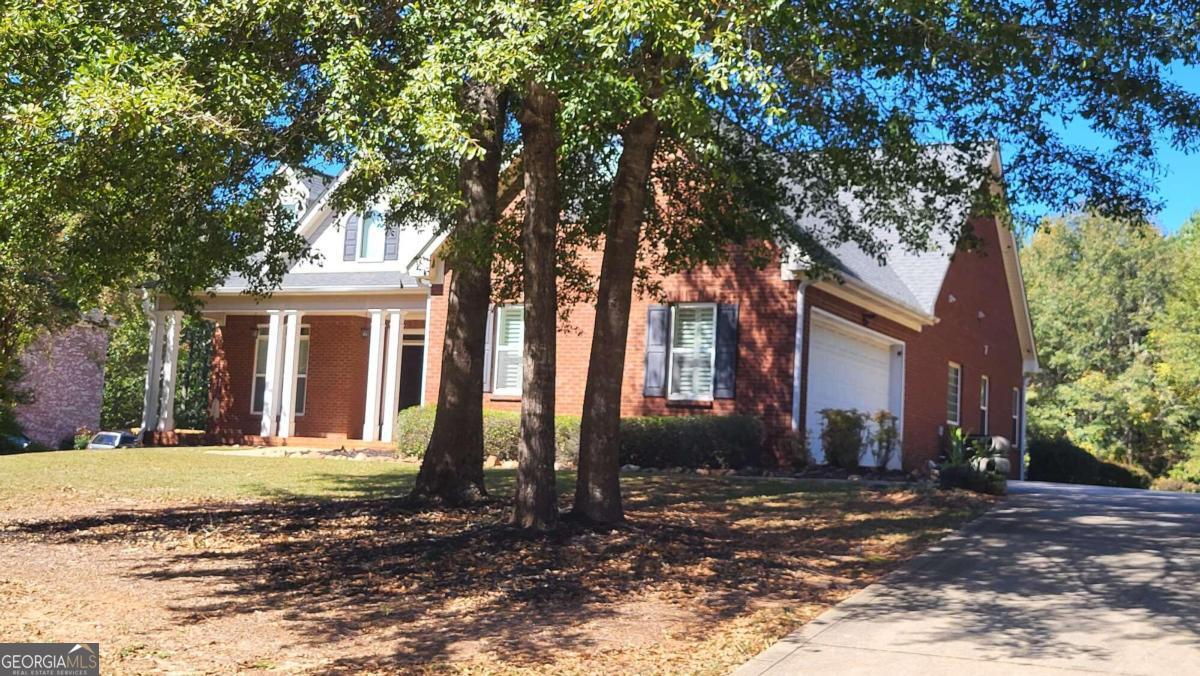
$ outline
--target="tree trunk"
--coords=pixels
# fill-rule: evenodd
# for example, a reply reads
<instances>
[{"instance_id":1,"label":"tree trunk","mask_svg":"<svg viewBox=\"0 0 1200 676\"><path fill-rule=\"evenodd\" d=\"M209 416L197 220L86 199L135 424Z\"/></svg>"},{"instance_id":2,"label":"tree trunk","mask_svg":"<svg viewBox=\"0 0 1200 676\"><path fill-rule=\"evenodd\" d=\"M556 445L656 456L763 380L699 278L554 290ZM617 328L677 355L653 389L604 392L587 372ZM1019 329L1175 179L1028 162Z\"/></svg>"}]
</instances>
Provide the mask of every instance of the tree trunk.
<instances>
[{"instance_id":1,"label":"tree trunk","mask_svg":"<svg viewBox=\"0 0 1200 676\"><path fill-rule=\"evenodd\" d=\"M642 223L650 192L648 182L659 131L658 121L652 112L647 112L632 121L622 133L623 146L612 190L596 309L596 314L581 422L579 463L573 514L598 523L618 523L624 520L619 483L619 432L621 393L632 291Z\"/></svg>"},{"instance_id":2,"label":"tree trunk","mask_svg":"<svg viewBox=\"0 0 1200 676\"><path fill-rule=\"evenodd\" d=\"M557 299L556 260L556 237L560 212L557 159L560 140L557 128L558 99L549 89L538 83L531 83L526 89L520 118L525 178L525 220L522 235L524 318L524 337L520 445L513 524L524 529L549 530L556 526L558 517L554 464L555 458L555 398Z\"/></svg>"},{"instance_id":3,"label":"tree trunk","mask_svg":"<svg viewBox=\"0 0 1200 676\"><path fill-rule=\"evenodd\" d=\"M460 191L465 204L459 222L447 243L447 264L451 271L437 408L432 433L410 499L419 502L455 505L475 502L486 497L483 469L484 457L482 407L486 319L490 301L492 245L496 220L504 105L501 95L492 86L472 85L466 91L467 104L479 112L480 120L474 131L476 140L487 150L484 156L462 160L459 178Z\"/></svg>"}]
</instances>

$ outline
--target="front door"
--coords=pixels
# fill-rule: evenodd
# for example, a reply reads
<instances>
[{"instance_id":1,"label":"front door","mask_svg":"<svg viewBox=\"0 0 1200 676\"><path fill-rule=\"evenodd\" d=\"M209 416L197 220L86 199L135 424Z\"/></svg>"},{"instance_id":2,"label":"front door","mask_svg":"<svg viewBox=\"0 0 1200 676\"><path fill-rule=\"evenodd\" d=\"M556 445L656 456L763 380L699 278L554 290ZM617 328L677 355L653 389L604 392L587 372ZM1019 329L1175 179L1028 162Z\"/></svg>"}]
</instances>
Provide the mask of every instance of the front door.
<instances>
[{"instance_id":1,"label":"front door","mask_svg":"<svg viewBox=\"0 0 1200 676\"><path fill-rule=\"evenodd\" d=\"M402 410L409 407L419 405L421 400L423 357L423 345L406 345L402 347L401 362L401 373L399 395L399 409Z\"/></svg>"}]
</instances>

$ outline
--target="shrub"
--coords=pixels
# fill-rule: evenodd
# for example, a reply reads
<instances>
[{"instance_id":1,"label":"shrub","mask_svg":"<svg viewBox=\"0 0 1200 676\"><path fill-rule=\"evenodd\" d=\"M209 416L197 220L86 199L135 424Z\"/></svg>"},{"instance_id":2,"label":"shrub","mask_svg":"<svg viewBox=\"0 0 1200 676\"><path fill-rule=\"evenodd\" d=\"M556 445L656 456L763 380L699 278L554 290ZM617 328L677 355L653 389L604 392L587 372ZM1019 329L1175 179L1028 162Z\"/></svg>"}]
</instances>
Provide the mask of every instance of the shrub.
<instances>
[{"instance_id":1,"label":"shrub","mask_svg":"<svg viewBox=\"0 0 1200 676\"><path fill-rule=\"evenodd\" d=\"M493 455L502 460L517 460L520 438L520 414L515 412L484 410L483 417L484 452L487 457ZM436 406L421 406L404 409L397 415L396 430L397 449L400 455L417 458L423 457L432 432L436 411ZM556 416L555 420L557 448L556 459L561 462L577 462L579 442L579 418L574 416Z\"/></svg>"},{"instance_id":2,"label":"shrub","mask_svg":"<svg viewBox=\"0 0 1200 676\"><path fill-rule=\"evenodd\" d=\"M1151 488L1152 490L1196 493L1200 493L1200 483L1183 480L1170 477L1161 477L1152 481Z\"/></svg>"},{"instance_id":3,"label":"shrub","mask_svg":"<svg viewBox=\"0 0 1200 676\"><path fill-rule=\"evenodd\" d=\"M620 463L650 467L737 468L758 463L763 442L763 426L758 419L748 416L667 416L623 418L621 422ZM520 418L518 412L484 411L484 456L494 455L501 460L517 460L520 436ZM397 449L402 456L423 457L433 427L435 406L409 408L399 413L396 426ZM580 420L577 416L556 416L557 461L575 463L578 459Z\"/></svg>"},{"instance_id":4,"label":"shrub","mask_svg":"<svg viewBox=\"0 0 1200 676\"><path fill-rule=\"evenodd\" d=\"M649 467L738 468L760 464L765 430L760 420L751 416L735 415L723 416L697 415L691 416L632 417L622 419L620 435L620 463Z\"/></svg>"},{"instance_id":5,"label":"shrub","mask_svg":"<svg viewBox=\"0 0 1200 676\"><path fill-rule=\"evenodd\" d=\"M783 465L796 469L801 469L809 466L812 462L807 435L796 430L789 430L775 441L775 458Z\"/></svg>"},{"instance_id":6,"label":"shrub","mask_svg":"<svg viewBox=\"0 0 1200 676\"><path fill-rule=\"evenodd\" d=\"M1181 481L1185 483L1200 484L1200 455L1193 454L1192 456L1172 467L1167 474L1169 478Z\"/></svg>"},{"instance_id":7,"label":"shrub","mask_svg":"<svg viewBox=\"0 0 1200 676\"><path fill-rule=\"evenodd\" d=\"M881 471L886 469L897 450L899 440L898 417L885 410L879 410L870 418L875 424L875 431L871 439L875 465Z\"/></svg>"},{"instance_id":8,"label":"shrub","mask_svg":"<svg viewBox=\"0 0 1200 676\"><path fill-rule=\"evenodd\" d=\"M1147 488L1150 484L1150 475L1140 468L1104 461L1063 438L1032 440L1029 447L1029 465L1027 475L1030 480L1133 488Z\"/></svg>"},{"instance_id":9,"label":"shrub","mask_svg":"<svg viewBox=\"0 0 1200 676\"><path fill-rule=\"evenodd\" d=\"M943 489L960 488L992 495L1005 495L1007 488L1007 478L1004 474L993 471L980 471L967 464L956 464L942 467L939 472L939 484Z\"/></svg>"},{"instance_id":10,"label":"shrub","mask_svg":"<svg viewBox=\"0 0 1200 676\"><path fill-rule=\"evenodd\" d=\"M819 412L824 419L825 425L821 432L822 449L827 462L836 467L853 470L858 468L862 454L867 445L865 442L867 415L853 409L824 409Z\"/></svg>"}]
</instances>

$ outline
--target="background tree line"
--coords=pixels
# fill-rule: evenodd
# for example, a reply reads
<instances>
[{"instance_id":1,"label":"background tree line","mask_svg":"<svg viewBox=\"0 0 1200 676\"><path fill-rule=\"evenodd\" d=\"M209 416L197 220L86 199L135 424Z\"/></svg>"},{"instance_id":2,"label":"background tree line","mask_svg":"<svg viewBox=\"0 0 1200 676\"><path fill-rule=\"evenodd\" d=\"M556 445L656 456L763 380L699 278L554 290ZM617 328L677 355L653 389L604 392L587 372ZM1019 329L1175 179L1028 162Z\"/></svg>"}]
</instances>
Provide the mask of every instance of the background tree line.
<instances>
[{"instance_id":1,"label":"background tree line","mask_svg":"<svg viewBox=\"0 0 1200 676\"><path fill-rule=\"evenodd\" d=\"M1085 214L1043 221L1021 253L1042 371L1033 381L1029 396L1028 423L1030 437L1064 437L1102 459L1138 466L1156 477L1167 476L1200 484L1200 214L1194 216L1169 237L1152 225Z\"/></svg>"}]
</instances>

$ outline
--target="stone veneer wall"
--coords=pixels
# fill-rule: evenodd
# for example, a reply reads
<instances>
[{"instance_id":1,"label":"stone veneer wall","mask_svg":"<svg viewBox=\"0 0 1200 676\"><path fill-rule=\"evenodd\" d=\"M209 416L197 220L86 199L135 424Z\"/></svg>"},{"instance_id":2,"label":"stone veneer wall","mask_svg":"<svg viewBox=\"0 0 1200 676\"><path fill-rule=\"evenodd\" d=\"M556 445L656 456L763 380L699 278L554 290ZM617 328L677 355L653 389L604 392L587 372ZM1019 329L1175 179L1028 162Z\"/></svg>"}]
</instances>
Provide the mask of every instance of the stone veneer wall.
<instances>
[{"instance_id":1,"label":"stone veneer wall","mask_svg":"<svg viewBox=\"0 0 1200 676\"><path fill-rule=\"evenodd\" d=\"M64 438L74 435L79 427L95 430L99 427L104 383L104 365L108 342L108 331L89 325L80 324L60 332L41 336L22 355L24 374L21 385L32 397L32 401L16 408L17 419L27 437L42 445L55 449Z\"/></svg>"}]
</instances>

